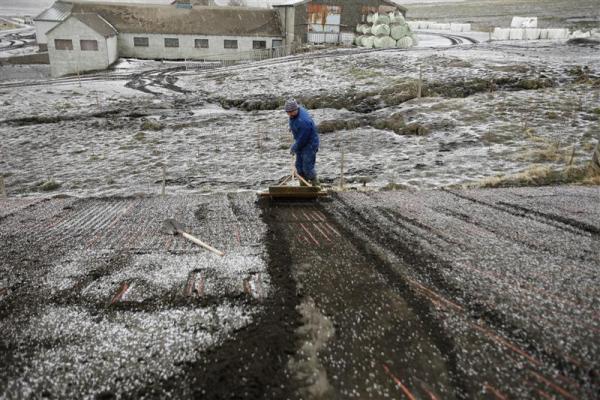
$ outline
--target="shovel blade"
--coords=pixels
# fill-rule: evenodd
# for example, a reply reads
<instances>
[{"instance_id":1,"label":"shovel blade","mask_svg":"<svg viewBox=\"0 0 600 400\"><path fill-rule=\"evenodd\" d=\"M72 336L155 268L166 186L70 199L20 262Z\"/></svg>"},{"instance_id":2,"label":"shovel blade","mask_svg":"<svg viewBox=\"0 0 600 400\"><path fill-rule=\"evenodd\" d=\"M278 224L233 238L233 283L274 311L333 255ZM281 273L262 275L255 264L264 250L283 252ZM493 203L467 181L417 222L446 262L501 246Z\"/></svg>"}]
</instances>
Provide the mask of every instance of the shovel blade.
<instances>
[{"instance_id":1,"label":"shovel blade","mask_svg":"<svg viewBox=\"0 0 600 400\"><path fill-rule=\"evenodd\" d=\"M174 235L176 235L180 232L184 230L184 228L182 224L173 219L166 219L163 223L163 228L162 230L166 233Z\"/></svg>"}]
</instances>

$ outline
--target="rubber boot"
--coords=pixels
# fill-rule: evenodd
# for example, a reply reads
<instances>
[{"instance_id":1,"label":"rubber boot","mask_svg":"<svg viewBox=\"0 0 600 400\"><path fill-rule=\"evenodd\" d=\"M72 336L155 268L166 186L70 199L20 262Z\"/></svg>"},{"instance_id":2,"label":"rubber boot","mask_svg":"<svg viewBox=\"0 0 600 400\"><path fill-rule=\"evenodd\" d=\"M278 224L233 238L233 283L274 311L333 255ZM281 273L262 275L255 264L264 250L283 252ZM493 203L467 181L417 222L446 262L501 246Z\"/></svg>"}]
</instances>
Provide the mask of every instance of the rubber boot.
<instances>
[{"instance_id":1,"label":"rubber boot","mask_svg":"<svg viewBox=\"0 0 600 400\"><path fill-rule=\"evenodd\" d=\"M315 176L314 178L309 181L310 182L312 186L319 188L321 187L318 177Z\"/></svg>"}]
</instances>

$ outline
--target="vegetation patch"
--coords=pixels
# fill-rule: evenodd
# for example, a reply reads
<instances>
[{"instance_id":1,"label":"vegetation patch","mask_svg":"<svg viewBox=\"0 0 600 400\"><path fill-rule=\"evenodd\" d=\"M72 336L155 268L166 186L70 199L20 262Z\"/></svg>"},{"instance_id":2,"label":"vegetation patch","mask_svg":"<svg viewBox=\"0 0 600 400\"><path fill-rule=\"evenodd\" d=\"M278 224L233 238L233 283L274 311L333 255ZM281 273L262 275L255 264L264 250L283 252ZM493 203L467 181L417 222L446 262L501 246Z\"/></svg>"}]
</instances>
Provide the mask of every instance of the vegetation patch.
<instances>
[{"instance_id":1,"label":"vegetation patch","mask_svg":"<svg viewBox=\"0 0 600 400\"><path fill-rule=\"evenodd\" d=\"M358 128L362 125L360 121L356 119L335 119L331 120L325 120L319 123L318 127L319 133L329 133L341 130L345 130Z\"/></svg>"},{"instance_id":2,"label":"vegetation patch","mask_svg":"<svg viewBox=\"0 0 600 400\"><path fill-rule=\"evenodd\" d=\"M56 190L61 187L61 183L58 182L53 179L43 182L39 183L38 186L39 190L44 191L52 191Z\"/></svg>"},{"instance_id":3,"label":"vegetation patch","mask_svg":"<svg viewBox=\"0 0 600 400\"><path fill-rule=\"evenodd\" d=\"M145 119L141 124L140 129L143 130L148 130L159 131L163 129L164 127L161 123L155 120L151 119Z\"/></svg>"},{"instance_id":4,"label":"vegetation patch","mask_svg":"<svg viewBox=\"0 0 600 400\"><path fill-rule=\"evenodd\" d=\"M595 171L590 165L569 167L561 170L553 169L547 166L535 165L524 171L515 175L503 176L499 176L485 179L478 183L468 187L493 188L515 187L536 186L545 186L571 184L584 185L600 185L600 173Z\"/></svg>"}]
</instances>

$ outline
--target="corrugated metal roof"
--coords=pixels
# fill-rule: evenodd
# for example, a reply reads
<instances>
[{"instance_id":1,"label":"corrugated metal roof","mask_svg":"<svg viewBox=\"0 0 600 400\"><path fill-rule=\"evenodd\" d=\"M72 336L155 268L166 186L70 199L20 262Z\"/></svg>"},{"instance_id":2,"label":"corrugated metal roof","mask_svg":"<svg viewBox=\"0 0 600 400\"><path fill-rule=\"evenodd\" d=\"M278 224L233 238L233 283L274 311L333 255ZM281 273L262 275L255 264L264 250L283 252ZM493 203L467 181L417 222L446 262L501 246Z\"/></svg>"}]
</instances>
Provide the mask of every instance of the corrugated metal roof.
<instances>
[{"instance_id":1,"label":"corrugated metal roof","mask_svg":"<svg viewBox=\"0 0 600 400\"><path fill-rule=\"evenodd\" d=\"M73 4L60 1L56 1L51 7L44 11L33 19L39 21L63 21L67 19L71 12Z\"/></svg>"},{"instance_id":2,"label":"corrugated metal roof","mask_svg":"<svg viewBox=\"0 0 600 400\"><path fill-rule=\"evenodd\" d=\"M103 18L97 14L89 13L83 13L81 14L72 14L72 16L80 21L98 33L102 35L106 38L114 36L118 33L116 29Z\"/></svg>"},{"instance_id":3,"label":"corrugated metal roof","mask_svg":"<svg viewBox=\"0 0 600 400\"><path fill-rule=\"evenodd\" d=\"M269 9L238 7L196 7L192 9L179 9L170 5L140 5L116 3L83 3L73 3L72 13L95 13L101 16L121 33L142 33L208 35L239 36L283 36L279 16L276 10Z\"/></svg>"}]
</instances>

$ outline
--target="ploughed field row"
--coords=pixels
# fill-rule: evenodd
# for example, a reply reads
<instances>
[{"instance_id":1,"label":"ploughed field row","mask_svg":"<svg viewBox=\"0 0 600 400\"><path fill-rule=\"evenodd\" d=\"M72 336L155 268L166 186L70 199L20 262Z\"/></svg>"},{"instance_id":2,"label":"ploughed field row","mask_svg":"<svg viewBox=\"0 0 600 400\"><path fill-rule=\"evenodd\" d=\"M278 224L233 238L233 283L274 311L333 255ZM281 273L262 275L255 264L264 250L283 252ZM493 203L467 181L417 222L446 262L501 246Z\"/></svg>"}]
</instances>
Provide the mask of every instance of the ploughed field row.
<instances>
[{"instance_id":1,"label":"ploughed field row","mask_svg":"<svg viewBox=\"0 0 600 400\"><path fill-rule=\"evenodd\" d=\"M82 397L102 395L107 397L246 398L530 398L593 399L597 391L600 317L597 311L600 226L597 188L551 188L445 191L340 193L327 203L256 203L254 193L87 199L65 197L2 200L0 223L0 338L0 361L9 367L0 372L1 394L8 398L33 396ZM226 253L222 258L162 229L166 218L175 218L195 236Z\"/></svg>"}]
</instances>

